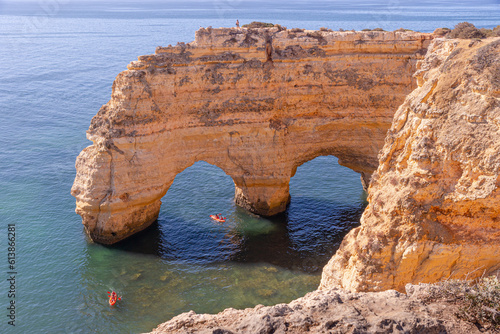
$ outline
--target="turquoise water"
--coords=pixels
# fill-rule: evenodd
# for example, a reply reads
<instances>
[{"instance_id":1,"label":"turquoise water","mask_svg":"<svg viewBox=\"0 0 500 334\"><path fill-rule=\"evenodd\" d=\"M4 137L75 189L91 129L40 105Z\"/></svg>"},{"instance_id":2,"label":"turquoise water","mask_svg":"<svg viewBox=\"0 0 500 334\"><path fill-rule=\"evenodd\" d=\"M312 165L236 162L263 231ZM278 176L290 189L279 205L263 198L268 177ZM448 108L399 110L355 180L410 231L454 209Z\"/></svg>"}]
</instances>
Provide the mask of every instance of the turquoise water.
<instances>
[{"instance_id":1,"label":"turquoise water","mask_svg":"<svg viewBox=\"0 0 500 334\"><path fill-rule=\"evenodd\" d=\"M402 27L425 31L467 20L484 27L497 26L500 15L498 1L482 2L481 6L470 2L436 2L407 6L398 1L383 6L372 2L304 2L300 4L253 4L243 1L217 1L183 5L119 5L111 2L106 5L78 6L71 2L53 0L22 7L0 0L0 59L2 63L0 78L0 253L0 297L0 333L137 333L150 330L158 324L183 311L217 312L227 307L246 307L290 301L316 288L322 266L334 252L344 234L357 223L366 202L357 173L337 165L335 157L320 157L299 167L291 183L292 202L286 213L272 219L259 218L238 208L233 203L234 184L218 167L200 161L180 174L164 199L158 223L134 238L112 247L93 244L86 239L70 190L75 175L74 162L79 152L89 144L84 135L91 118L109 98L114 77L139 55L153 53L156 46L191 40L199 26L232 26L237 17L242 24L255 20L275 22L288 27L357 29L381 27L390 30ZM8 286L7 247L7 224L16 224L16 327L7 325ZM106 291L115 290L124 298L114 309L107 306ZM221 212L229 218L226 224L218 225L206 217L209 212Z\"/></svg>"}]
</instances>

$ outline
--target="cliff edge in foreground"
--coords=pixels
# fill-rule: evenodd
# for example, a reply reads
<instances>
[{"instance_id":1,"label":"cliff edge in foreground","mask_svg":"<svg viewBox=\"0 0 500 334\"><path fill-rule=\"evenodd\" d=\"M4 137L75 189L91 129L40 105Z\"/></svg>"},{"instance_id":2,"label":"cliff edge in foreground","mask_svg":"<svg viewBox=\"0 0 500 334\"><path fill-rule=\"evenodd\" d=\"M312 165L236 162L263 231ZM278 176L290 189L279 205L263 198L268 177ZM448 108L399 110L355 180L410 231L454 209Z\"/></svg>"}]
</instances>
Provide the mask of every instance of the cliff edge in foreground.
<instances>
[{"instance_id":1,"label":"cliff edge in foreground","mask_svg":"<svg viewBox=\"0 0 500 334\"><path fill-rule=\"evenodd\" d=\"M301 334L306 333L333 333L337 334L352 333L399 333L452 334L477 334L482 333L475 326L456 317L457 305L441 301L428 301L429 287L408 285L407 295L391 290L382 292L350 293L340 289L325 290L317 290L289 303L266 307L261 305L243 310L227 309L217 315L199 314L192 312L184 313L157 327L149 334L177 334L194 333L198 334L275 333Z\"/></svg>"},{"instance_id":2,"label":"cliff edge in foreground","mask_svg":"<svg viewBox=\"0 0 500 334\"><path fill-rule=\"evenodd\" d=\"M345 238L336 254L324 269L320 288L342 287L353 291L377 291L389 289L403 290L405 283L434 282L448 278L474 278L500 269L500 175L500 38L484 40L435 40L431 45L425 59L418 64L417 78L419 87L409 95L396 112L384 146L379 155L379 166L372 178L369 190L369 204L361 219L361 226L351 231Z\"/></svg>"}]
</instances>

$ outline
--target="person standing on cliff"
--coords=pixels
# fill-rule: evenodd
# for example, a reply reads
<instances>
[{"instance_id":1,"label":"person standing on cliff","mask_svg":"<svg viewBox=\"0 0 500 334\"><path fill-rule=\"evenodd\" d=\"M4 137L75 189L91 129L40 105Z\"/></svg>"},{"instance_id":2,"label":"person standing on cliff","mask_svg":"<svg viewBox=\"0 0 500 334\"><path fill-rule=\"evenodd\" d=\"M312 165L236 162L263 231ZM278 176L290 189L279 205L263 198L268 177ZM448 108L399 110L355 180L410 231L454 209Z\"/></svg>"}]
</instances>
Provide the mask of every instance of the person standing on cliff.
<instances>
[{"instance_id":1,"label":"person standing on cliff","mask_svg":"<svg viewBox=\"0 0 500 334\"><path fill-rule=\"evenodd\" d=\"M238 18L236 22L236 27L239 28L240 26Z\"/></svg>"},{"instance_id":2,"label":"person standing on cliff","mask_svg":"<svg viewBox=\"0 0 500 334\"><path fill-rule=\"evenodd\" d=\"M271 39L272 38L268 37L266 39L265 51L266 55L266 62L272 62L272 51L273 51Z\"/></svg>"}]
</instances>

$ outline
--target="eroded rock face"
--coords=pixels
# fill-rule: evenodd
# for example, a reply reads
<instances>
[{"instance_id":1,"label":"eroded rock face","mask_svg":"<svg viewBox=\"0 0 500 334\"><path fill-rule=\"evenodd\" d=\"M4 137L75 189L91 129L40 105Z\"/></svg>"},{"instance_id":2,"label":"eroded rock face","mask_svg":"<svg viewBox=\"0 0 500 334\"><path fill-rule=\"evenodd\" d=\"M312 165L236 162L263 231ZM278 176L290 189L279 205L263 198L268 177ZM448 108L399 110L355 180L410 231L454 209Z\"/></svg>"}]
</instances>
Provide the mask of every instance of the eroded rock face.
<instances>
[{"instance_id":1,"label":"eroded rock face","mask_svg":"<svg viewBox=\"0 0 500 334\"><path fill-rule=\"evenodd\" d=\"M457 319L454 314L457 310L457 306L441 301L423 302L428 288L424 286L414 286L408 285L407 295L392 290L374 293L350 293L340 289L322 290L315 291L288 304L281 304L266 307L261 305L243 310L227 309L218 314L197 314L193 311L177 316L153 330L150 334L166 334L187 333L210 334L262 333L287 333L291 334L314 333L422 333L477 334L482 333L473 325Z\"/></svg>"},{"instance_id":2,"label":"eroded rock face","mask_svg":"<svg viewBox=\"0 0 500 334\"><path fill-rule=\"evenodd\" d=\"M395 109L416 86L413 76L417 59L421 58L431 38L428 34L408 32L366 32L281 31L277 29L210 28L197 30L195 42L174 47L158 47L154 55L142 56L116 77L110 100L92 120L87 136L94 144L81 151L76 163L77 174L72 190L77 202L76 212L81 215L86 229L94 241L108 244L116 242L147 227L157 218L162 198L170 187L176 175L196 162L202 160L219 167L235 181L235 203L253 212L269 216L284 211L289 201L289 181L298 166L320 155L336 155L340 163L362 174L366 182L378 165L377 154L382 146ZM266 40L271 44L271 61L267 61Z\"/></svg>"},{"instance_id":3,"label":"eroded rock face","mask_svg":"<svg viewBox=\"0 0 500 334\"><path fill-rule=\"evenodd\" d=\"M416 75L419 86L398 109L379 157L380 164L372 178L369 190L369 204L362 217L360 227L353 230L346 236L339 250L324 269L321 284L323 290L338 285L350 290L367 291L393 289L402 290L406 283L433 282L448 278L474 278L500 269L500 177L500 38L479 41L460 40L434 40Z\"/></svg>"}]
</instances>

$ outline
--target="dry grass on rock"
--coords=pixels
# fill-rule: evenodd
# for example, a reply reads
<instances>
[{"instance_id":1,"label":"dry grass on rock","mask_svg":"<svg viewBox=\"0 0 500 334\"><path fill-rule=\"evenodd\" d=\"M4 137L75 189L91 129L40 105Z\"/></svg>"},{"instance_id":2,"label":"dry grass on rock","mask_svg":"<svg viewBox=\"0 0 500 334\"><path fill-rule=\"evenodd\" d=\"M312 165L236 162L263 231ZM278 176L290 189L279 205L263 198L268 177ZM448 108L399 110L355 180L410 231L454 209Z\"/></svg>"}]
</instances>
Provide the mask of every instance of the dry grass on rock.
<instances>
[{"instance_id":1,"label":"dry grass on rock","mask_svg":"<svg viewBox=\"0 0 500 334\"><path fill-rule=\"evenodd\" d=\"M492 276L488 277L483 277L474 282L463 280L449 280L431 285L426 291L426 296L423 301L432 302L442 300L457 305L458 307L457 317L473 323L479 328L485 330L500 330L500 282L497 276Z\"/></svg>"}]
</instances>

